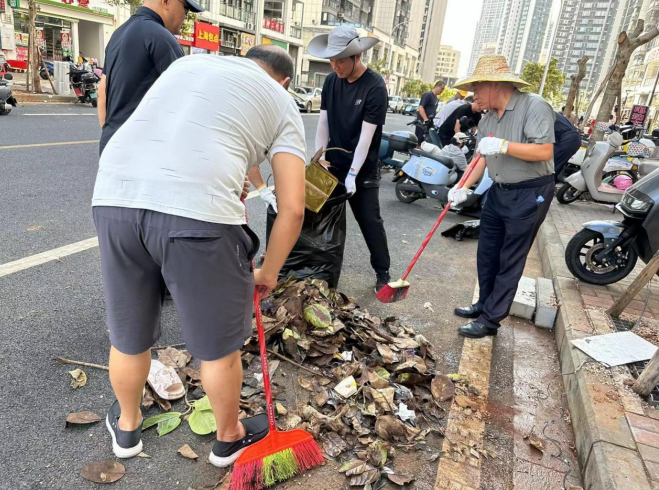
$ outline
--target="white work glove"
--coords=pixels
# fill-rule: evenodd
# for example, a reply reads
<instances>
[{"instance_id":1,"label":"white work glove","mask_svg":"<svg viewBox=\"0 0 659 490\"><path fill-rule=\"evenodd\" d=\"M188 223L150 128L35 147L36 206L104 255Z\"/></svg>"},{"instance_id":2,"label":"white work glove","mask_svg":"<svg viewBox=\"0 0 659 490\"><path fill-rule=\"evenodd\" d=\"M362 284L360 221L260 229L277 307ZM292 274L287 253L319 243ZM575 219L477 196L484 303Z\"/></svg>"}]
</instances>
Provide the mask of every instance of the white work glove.
<instances>
[{"instance_id":1,"label":"white work glove","mask_svg":"<svg viewBox=\"0 0 659 490\"><path fill-rule=\"evenodd\" d=\"M265 186L258 190L260 198L266 203L266 208L271 205L276 214L278 211L276 197L272 191L266 186Z\"/></svg>"},{"instance_id":2,"label":"white work glove","mask_svg":"<svg viewBox=\"0 0 659 490\"><path fill-rule=\"evenodd\" d=\"M485 156L489 155L493 155L501 153L503 145L506 141L504 139L492 137L484 137L479 143L478 150L481 154Z\"/></svg>"},{"instance_id":3,"label":"white work glove","mask_svg":"<svg viewBox=\"0 0 659 490\"><path fill-rule=\"evenodd\" d=\"M457 206L466 201L471 193L471 190L463 188L458 188L454 187L449 190L448 199L453 205Z\"/></svg>"},{"instance_id":4,"label":"white work glove","mask_svg":"<svg viewBox=\"0 0 659 490\"><path fill-rule=\"evenodd\" d=\"M349 195L354 195L356 192L356 183L355 181L356 177L352 175L348 175L345 180L345 184L346 190Z\"/></svg>"}]
</instances>

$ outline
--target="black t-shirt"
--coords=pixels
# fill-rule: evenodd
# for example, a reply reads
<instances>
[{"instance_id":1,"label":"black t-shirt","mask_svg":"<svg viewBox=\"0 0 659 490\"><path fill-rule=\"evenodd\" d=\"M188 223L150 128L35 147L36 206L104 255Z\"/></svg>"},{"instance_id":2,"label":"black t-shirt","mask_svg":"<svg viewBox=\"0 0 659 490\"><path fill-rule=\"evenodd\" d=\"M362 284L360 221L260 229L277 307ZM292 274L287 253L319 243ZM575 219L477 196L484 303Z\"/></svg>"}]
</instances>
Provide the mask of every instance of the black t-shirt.
<instances>
[{"instance_id":1,"label":"black t-shirt","mask_svg":"<svg viewBox=\"0 0 659 490\"><path fill-rule=\"evenodd\" d=\"M358 184L379 179L378 155L382 136L382 127L385 122L388 100L388 93L382 76L368 69L361 77L352 83L345 79L341 79L334 73L327 77L323 87L321 105L321 109L327 111L329 131L329 147L339 147L354 153L348 154L338 151L326 152L326 159L333 165L330 169L343 183L352 165L353 156L359 140L363 122L377 125L365 162L356 179Z\"/></svg>"},{"instance_id":2,"label":"black t-shirt","mask_svg":"<svg viewBox=\"0 0 659 490\"><path fill-rule=\"evenodd\" d=\"M135 110L146 93L162 73L176 60L184 55L182 50L175 37L165 28L161 17L154 11L146 7L140 7L130 19L115 31L106 48L105 66L103 71L106 77L106 119L99 146L101 153L111 137L126 121ZM175 102L176 94L171 94Z\"/></svg>"},{"instance_id":3,"label":"black t-shirt","mask_svg":"<svg viewBox=\"0 0 659 490\"><path fill-rule=\"evenodd\" d=\"M470 127L477 126L481 118L481 113L472 111L472 104L467 103L460 106L456 109L451 114L438 129L438 135L443 146L449 144L455 133L455 122L465 116L468 118L468 124L464 125L461 125L461 131L466 132Z\"/></svg>"},{"instance_id":4,"label":"black t-shirt","mask_svg":"<svg viewBox=\"0 0 659 490\"><path fill-rule=\"evenodd\" d=\"M556 112L554 128L555 135L554 156L553 154L555 174L560 174L567 162L579 149L581 145L581 138L576 128L570 122L567 118L560 113Z\"/></svg>"},{"instance_id":5,"label":"black t-shirt","mask_svg":"<svg viewBox=\"0 0 659 490\"><path fill-rule=\"evenodd\" d=\"M428 91L422 95L420 101L419 106L424 108L427 118L431 120L435 117L437 110L438 103L438 99L436 95L432 91ZM419 119L422 119L420 115L418 115Z\"/></svg>"}]
</instances>

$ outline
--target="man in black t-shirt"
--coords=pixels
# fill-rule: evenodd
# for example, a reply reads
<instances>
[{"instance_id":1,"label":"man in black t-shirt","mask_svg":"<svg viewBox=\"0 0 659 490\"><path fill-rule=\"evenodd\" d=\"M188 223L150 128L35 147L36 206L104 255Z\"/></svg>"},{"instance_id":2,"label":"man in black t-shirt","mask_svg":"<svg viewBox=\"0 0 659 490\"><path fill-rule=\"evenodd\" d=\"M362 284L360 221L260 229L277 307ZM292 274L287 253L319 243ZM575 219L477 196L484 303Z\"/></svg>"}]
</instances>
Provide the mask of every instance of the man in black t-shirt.
<instances>
[{"instance_id":1,"label":"man in black t-shirt","mask_svg":"<svg viewBox=\"0 0 659 490\"><path fill-rule=\"evenodd\" d=\"M328 152L325 157L331 164L330 170L345 184L347 192L351 194L349 202L355 218L359 225L371 255L371 264L376 273L376 292L390 281L389 271L390 261L386 235L379 205L379 175L378 155L388 102L387 90L382 76L367 68L361 60L361 54L378 43L379 39L372 36L361 38L353 27L340 26L325 34L317 36L309 43L308 50L312 55L330 60L334 73L328 76L323 86L320 117L316 137L316 148L340 147L352 153L348 154L338 151Z\"/></svg>"},{"instance_id":2,"label":"man in black t-shirt","mask_svg":"<svg viewBox=\"0 0 659 490\"><path fill-rule=\"evenodd\" d=\"M477 126L481 118L481 114L482 110L478 103L474 102L470 104L464 104L455 109L451 114L440 126L438 130L438 135L443 146L450 144L451 140L457 132L466 132L470 129Z\"/></svg>"},{"instance_id":3,"label":"man in black t-shirt","mask_svg":"<svg viewBox=\"0 0 659 490\"><path fill-rule=\"evenodd\" d=\"M175 35L180 33L181 26L189 12L202 12L203 8L193 0L145 0L143 5L122 25L113 34L106 48L105 64L98 92L98 113L102 134L99 146L100 155L112 136L130 117L147 92L163 72L175 61L184 55Z\"/></svg>"},{"instance_id":4,"label":"man in black t-shirt","mask_svg":"<svg viewBox=\"0 0 659 490\"><path fill-rule=\"evenodd\" d=\"M417 120L421 121L428 127L432 126L434 118L437 112L438 96L444 91L446 84L442 81L438 81L432 90L424 93L421 98L420 101L417 114ZM415 130L419 145L425 140L425 131L421 128L417 126Z\"/></svg>"}]
</instances>

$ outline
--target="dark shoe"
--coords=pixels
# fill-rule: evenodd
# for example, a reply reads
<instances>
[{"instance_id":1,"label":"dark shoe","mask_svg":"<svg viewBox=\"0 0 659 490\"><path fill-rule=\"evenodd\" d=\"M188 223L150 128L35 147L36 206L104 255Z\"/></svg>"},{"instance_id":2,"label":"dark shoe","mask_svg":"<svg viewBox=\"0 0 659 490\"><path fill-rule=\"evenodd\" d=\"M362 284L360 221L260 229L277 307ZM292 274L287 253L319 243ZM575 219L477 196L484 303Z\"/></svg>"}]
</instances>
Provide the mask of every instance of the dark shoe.
<instances>
[{"instance_id":1,"label":"dark shoe","mask_svg":"<svg viewBox=\"0 0 659 490\"><path fill-rule=\"evenodd\" d=\"M112 437L113 447L113 452L117 458L131 458L136 456L142 452L143 445L141 440L142 424L136 429L132 431L124 431L119 428L118 423L121 414L121 410L118 401L115 401L109 410L106 419L106 425Z\"/></svg>"},{"instance_id":2,"label":"dark shoe","mask_svg":"<svg viewBox=\"0 0 659 490\"><path fill-rule=\"evenodd\" d=\"M229 442L215 441L212 451L209 456L209 460L211 464L217 467L222 468L229 466L234 463L246 448L267 436L269 432L269 427L267 414L260 414L253 417L243 419L240 421L245 428L247 434L243 438L233 442Z\"/></svg>"},{"instance_id":3,"label":"dark shoe","mask_svg":"<svg viewBox=\"0 0 659 490\"><path fill-rule=\"evenodd\" d=\"M460 335L470 338L482 338L489 335L497 335L497 329L490 328L479 322L473 321L464 326L459 328L458 331Z\"/></svg>"},{"instance_id":4,"label":"dark shoe","mask_svg":"<svg viewBox=\"0 0 659 490\"><path fill-rule=\"evenodd\" d=\"M392 280L388 271L384 271L386 272L380 272L376 273L376 279L375 292L376 294Z\"/></svg>"},{"instance_id":5,"label":"dark shoe","mask_svg":"<svg viewBox=\"0 0 659 490\"><path fill-rule=\"evenodd\" d=\"M465 318L474 319L478 318L482 312L482 308L477 305L473 305L469 307L459 307L454 309L454 314L461 317Z\"/></svg>"}]
</instances>

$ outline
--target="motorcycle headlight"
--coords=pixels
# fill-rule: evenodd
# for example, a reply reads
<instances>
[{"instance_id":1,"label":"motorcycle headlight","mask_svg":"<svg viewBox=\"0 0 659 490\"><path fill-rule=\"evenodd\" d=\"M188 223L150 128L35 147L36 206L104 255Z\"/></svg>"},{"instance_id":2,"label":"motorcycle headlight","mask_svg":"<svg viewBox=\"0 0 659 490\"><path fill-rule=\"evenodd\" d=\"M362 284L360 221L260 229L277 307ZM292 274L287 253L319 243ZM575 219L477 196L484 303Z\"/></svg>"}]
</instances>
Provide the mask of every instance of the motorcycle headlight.
<instances>
[{"instance_id":1,"label":"motorcycle headlight","mask_svg":"<svg viewBox=\"0 0 659 490\"><path fill-rule=\"evenodd\" d=\"M637 198L627 193L624 196L622 200L625 207L630 210L635 212L640 213L648 211L652 204L650 201L642 199Z\"/></svg>"}]
</instances>

